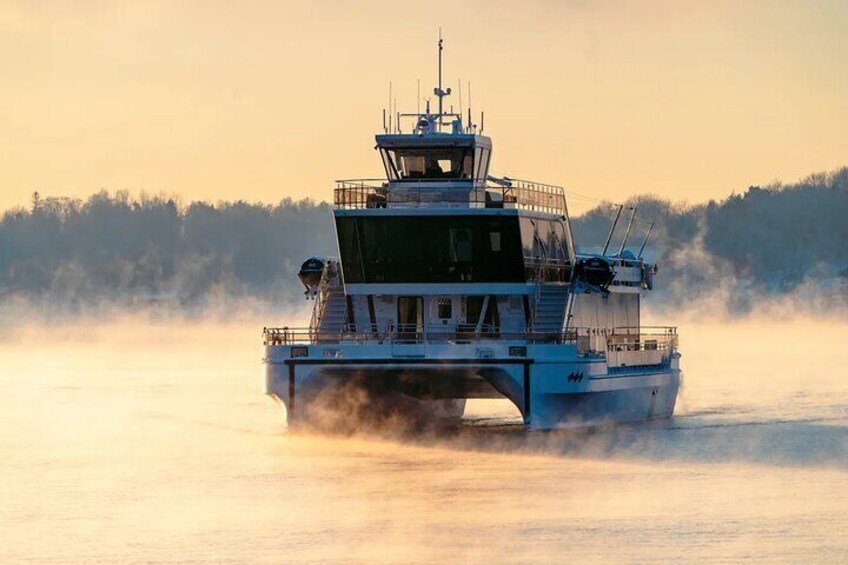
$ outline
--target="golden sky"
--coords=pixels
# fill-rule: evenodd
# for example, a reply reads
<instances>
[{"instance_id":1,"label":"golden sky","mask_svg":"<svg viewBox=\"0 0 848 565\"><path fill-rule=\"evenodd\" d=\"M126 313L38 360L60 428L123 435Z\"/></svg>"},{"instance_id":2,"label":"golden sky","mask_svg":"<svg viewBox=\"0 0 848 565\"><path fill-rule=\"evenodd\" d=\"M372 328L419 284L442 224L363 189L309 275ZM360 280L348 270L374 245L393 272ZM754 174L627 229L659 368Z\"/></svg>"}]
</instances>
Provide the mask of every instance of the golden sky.
<instances>
[{"instance_id":1,"label":"golden sky","mask_svg":"<svg viewBox=\"0 0 848 565\"><path fill-rule=\"evenodd\" d=\"M455 89L459 78L472 81L474 111L485 110L486 132L494 140L493 173L560 184L581 193L614 200L644 191L691 202L722 197L756 183L795 179L848 164L848 1L574 1L350 2L339 0L291 4L280 1L0 1L0 209L28 203L30 194L86 196L101 188L181 194L183 201L233 199L276 201L285 196L330 199L333 179L375 176L382 171L371 137L380 127L390 78L401 109L415 110L417 78L426 94L436 81L435 41L441 25L445 39L445 83Z\"/></svg>"}]
</instances>

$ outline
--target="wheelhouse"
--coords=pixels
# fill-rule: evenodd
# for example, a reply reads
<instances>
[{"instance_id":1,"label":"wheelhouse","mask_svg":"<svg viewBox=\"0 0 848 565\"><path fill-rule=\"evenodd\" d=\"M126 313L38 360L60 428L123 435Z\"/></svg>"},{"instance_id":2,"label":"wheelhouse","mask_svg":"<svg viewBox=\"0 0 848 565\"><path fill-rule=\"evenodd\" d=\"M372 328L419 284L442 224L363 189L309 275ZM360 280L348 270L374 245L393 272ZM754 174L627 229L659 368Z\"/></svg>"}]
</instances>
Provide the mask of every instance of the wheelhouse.
<instances>
[{"instance_id":1,"label":"wheelhouse","mask_svg":"<svg viewBox=\"0 0 848 565\"><path fill-rule=\"evenodd\" d=\"M488 137L474 134L385 134L376 136L377 146L381 156L388 181L398 182L438 180L463 181L482 183L487 180L492 146L491 141Z\"/></svg>"}]
</instances>

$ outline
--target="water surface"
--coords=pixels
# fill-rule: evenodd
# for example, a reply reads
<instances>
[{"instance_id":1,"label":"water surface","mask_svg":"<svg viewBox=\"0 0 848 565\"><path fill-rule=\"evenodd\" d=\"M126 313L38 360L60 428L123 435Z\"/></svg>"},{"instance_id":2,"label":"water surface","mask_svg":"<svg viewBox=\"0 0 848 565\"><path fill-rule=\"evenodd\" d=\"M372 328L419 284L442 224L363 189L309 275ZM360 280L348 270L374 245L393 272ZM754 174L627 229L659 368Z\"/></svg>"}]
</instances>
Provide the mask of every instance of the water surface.
<instances>
[{"instance_id":1,"label":"water surface","mask_svg":"<svg viewBox=\"0 0 848 565\"><path fill-rule=\"evenodd\" d=\"M848 361L845 325L809 321L688 324L681 327L684 381L677 418L667 424L635 426L586 434L524 432L508 403L476 402L460 429L418 436L334 437L286 432L280 407L262 395L259 334L263 322L158 322L122 320L110 323L7 327L0 342L0 562L89 563L144 562L198 563L410 562L619 562L672 561L846 562L848 555Z\"/></svg>"}]
</instances>

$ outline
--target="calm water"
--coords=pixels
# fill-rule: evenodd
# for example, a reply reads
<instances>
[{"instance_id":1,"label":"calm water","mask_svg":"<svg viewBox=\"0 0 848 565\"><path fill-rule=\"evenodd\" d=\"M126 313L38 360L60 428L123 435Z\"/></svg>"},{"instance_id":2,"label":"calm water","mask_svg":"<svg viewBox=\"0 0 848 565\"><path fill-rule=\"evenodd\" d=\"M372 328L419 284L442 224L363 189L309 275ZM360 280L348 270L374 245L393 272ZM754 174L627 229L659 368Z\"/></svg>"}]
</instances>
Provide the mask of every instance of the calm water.
<instances>
[{"instance_id":1,"label":"calm water","mask_svg":"<svg viewBox=\"0 0 848 565\"><path fill-rule=\"evenodd\" d=\"M142 323L126 320L119 323L69 326L51 330L5 327L0 343L0 562L92 563L151 562L459 562L619 562L676 561L847 562L848 551L848 326L800 321L682 325L685 379L678 417L670 424L634 427L583 435L522 432L510 407L500 402L477 403L467 423L450 433L421 437L326 437L286 433L281 409L261 394L259 331L264 323Z\"/></svg>"}]
</instances>

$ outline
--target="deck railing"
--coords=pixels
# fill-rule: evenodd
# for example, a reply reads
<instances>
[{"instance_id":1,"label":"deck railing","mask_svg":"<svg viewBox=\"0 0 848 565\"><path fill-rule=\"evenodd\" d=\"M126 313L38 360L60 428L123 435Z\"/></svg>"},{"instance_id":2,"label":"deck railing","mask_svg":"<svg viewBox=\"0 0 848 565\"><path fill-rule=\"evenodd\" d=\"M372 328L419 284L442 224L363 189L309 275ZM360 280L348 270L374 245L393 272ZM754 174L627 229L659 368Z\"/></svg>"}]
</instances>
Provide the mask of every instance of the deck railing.
<instances>
[{"instance_id":1,"label":"deck railing","mask_svg":"<svg viewBox=\"0 0 848 565\"><path fill-rule=\"evenodd\" d=\"M342 332L321 331L313 328L299 327L265 327L263 333L265 345L281 345L338 342L381 342L406 343L475 341L480 340L525 341L532 343L560 343L585 342L590 336L597 335L597 330L583 327L573 327L561 332L514 332L491 326L482 326L479 332L475 325L463 325L453 328L436 325L423 327L416 325L394 325L382 328L360 324L355 327L347 327ZM645 327L637 328L621 327L613 330L606 338L607 351L674 351L677 346L677 329L673 327Z\"/></svg>"},{"instance_id":2,"label":"deck railing","mask_svg":"<svg viewBox=\"0 0 848 565\"><path fill-rule=\"evenodd\" d=\"M636 347L636 350L655 349L671 349L676 348L678 336L676 327L656 326L642 326L640 327L619 327L615 328L607 340L608 348Z\"/></svg>"},{"instance_id":3,"label":"deck railing","mask_svg":"<svg viewBox=\"0 0 848 565\"><path fill-rule=\"evenodd\" d=\"M400 345L431 344L461 344L498 341L509 344L512 357L512 346L522 346L526 344L575 344L579 355L605 358L611 370L631 370L635 368L667 364L677 349L677 331L674 327L628 328L617 328L605 336L606 350L598 350L594 338L599 336L599 330L579 327L557 332L507 332L495 327L484 327L478 331L476 327L466 326L450 329L433 326L423 328L417 325L401 326L382 329L360 327L339 332L320 331L308 328L265 328L263 332L265 346L333 344L396 344ZM308 355L304 347L297 355ZM527 353L525 348L519 355L524 357Z\"/></svg>"},{"instance_id":4,"label":"deck railing","mask_svg":"<svg viewBox=\"0 0 848 565\"><path fill-rule=\"evenodd\" d=\"M336 180L334 203L337 209L358 209L396 207L502 208L534 211L566 215L565 193L562 187L524 180L510 179L503 184L486 183L460 179L414 179L388 182L383 179Z\"/></svg>"},{"instance_id":5,"label":"deck railing","mask_svg":"<svg viewBox=\"0 0 848 565\"><path fill-rule=\"evenodd\" d=\"M607 337L607 350L605 354L610 367L619 369L662 364L668 361L677 350L678 338L676 327L624 327L615 329L612 334Z\"/></svg>"},{"instance_id":6,"label":"deck railing","mask_svg":"<svg viewBox=\"0 0 848 565\"><path fill-rule=\"evenodd\" d=\"M474 341L518 341L532 343L576 343L579 337L588 335L589 330L585 328L571 328L567 331L553 332L511 332L492 327L484 327L479 331L473 326L463 326L453 329L447 329L437 326L423 328L416 325L405 326L401 325L383 329L360 327L339 332L321 331L303 327L270 327L263 330L264 345L268 346L331 343L392 343L405 344L428 343L468 343Z\"/></svg>"}]
</instances>

